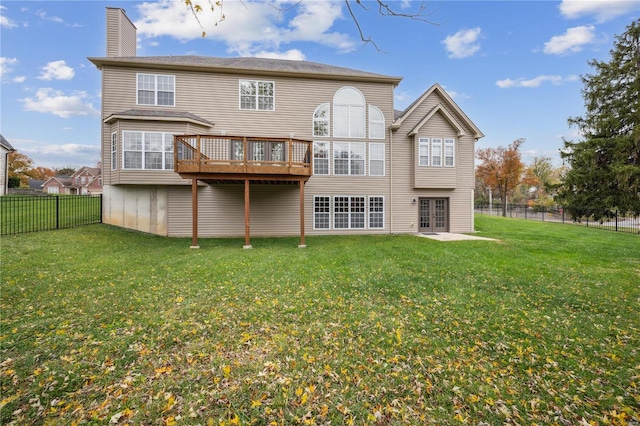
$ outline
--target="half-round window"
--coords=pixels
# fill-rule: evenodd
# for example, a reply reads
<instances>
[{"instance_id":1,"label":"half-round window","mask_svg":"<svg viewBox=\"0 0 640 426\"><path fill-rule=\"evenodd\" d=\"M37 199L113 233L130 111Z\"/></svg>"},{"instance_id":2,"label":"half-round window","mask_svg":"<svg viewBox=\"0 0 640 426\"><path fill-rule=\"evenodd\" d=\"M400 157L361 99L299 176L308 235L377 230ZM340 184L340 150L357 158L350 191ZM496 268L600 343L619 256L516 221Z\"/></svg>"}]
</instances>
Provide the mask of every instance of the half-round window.
<instances>
[{"instance_id":1,"label":"half-round window","mask_svg":"<svg viewBox=\"0 0 640 426\"><path fill-rule=\"evenodd\" d=\"M343 87L336 92L334 96L334 137L365 138L365 99L361 92L352 87Z\"/></svg>"},{"instance_id":2,"label":"half-round window","mask_svg":"<svg viewBox=\"0 0 640 426\"><path fill-rule=\"evenodd\" d=\"M328 102L317 107L314 113L313 118L313 136L330 136L329 131L330 104Z\"/></svg>"}]
</instances>

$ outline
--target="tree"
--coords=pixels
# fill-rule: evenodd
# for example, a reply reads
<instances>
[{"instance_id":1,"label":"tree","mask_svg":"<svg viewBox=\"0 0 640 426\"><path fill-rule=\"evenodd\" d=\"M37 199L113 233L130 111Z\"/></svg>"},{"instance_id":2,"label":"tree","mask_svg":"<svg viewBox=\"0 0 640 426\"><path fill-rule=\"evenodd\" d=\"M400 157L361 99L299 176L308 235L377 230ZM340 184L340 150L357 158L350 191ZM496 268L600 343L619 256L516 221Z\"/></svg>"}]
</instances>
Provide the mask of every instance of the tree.
<instances>
[{"instance_id":1,"label":"tree","mask_svg":"<svg viewBox=\"0 0 640 426\"><path fill-rule=\"evenodd\" d=\"M580 130L583 140L577 142L565 140L561 156L570 166L558 188L557 201L576 217L586 213L585 208L598 219L613 215L616 209L640 214L640 112L640 19L631 23L622 35L616 36L609 63L593 60L588 63L596 72L581 77L584 86L582 92L586 110L584 116L568 118L568 122Z\"/></svg>"},{"instance_id":2,"label":"tree","mask_svg":"<svg viewBox=\"0 0 640 426\"><path fill-rule=\"evenodd\" d=\"M551 157L534 157L530 165L525 167L522 186L523 186L523 193L526 194L530 204L536 207L549 207L553 205L554 201L551 195L554 191L554 187L559 183L559 177L561 172L561 168L554 168Z\"/></svg>"},{"instance_id":3,"label":"tree","mask_svg":"<svg viewBox=\"0 0 640 426\"><path fill-rule=\"evenodd\" d=\"M476 154L477 158L482 162L476 169L476 178L482 181L493 193L501 198L502 208L502 215L506 217L507 207L507 198L512 195L513 191L522 182L524 166L522 162L519 148L525 140L521 138L515 141L507 147L504 147L479 149Z\"/></svg>"},{"instance_id":4,"label":"tree","mask_svg":"<svg viewBox=\"0 0 640 426\"><path fill-rule=\"evenodd\" d=\"M55 171L51 169L43 167L34 167L33 160L28 156L17 151L9 153L8 160L8 176L18 178L20 181L20 186L28 186L28 180L31 179L44 180L55 175Z\"/></svg>"},{"instance_id":5,"label":"tree","mask_svg":"<svg viewBox=\"0 0 640 426\"><path fill-rule=\"evenodd\" d=\"M366 44L372 44L378 51L382 51L371 36L366 36L363 30L355 11L355 5L366 12L370 11L366 4L371 4L378 10L378 14L383 17L397 17L420 21L434 25L440 25L428 18L434 12L428 12L424 1L420 2L418 7L414 8L412 12L400 12L389 3L382 0L372 0L366 2L362 0L343 0L346 6L350 16L359 34L361 41ZM215 13L219 14L219 18L213 22L216 27L219 23L225 20L225 15L223 11L224 0L181 0L190 8L202 31L202 36L206 37L206 32L199 16L206 10L210 11L214 15ZM263 0L281 12L285 12L297 6L305 0L298 0L290 7L284 8L277 2L272 3L267 0Z\"/></svg>"},{"instance_id":6,"label":"tree","mask_svg":"<svg viewBox=\"0 0 640 426\"><path fill-rule=\"evenodd\" d=\"M58 175L70 176L76 172L76 169L70 166L66 166L64 167L55 169L55 173Z\"/></svg>"}]
</instances>

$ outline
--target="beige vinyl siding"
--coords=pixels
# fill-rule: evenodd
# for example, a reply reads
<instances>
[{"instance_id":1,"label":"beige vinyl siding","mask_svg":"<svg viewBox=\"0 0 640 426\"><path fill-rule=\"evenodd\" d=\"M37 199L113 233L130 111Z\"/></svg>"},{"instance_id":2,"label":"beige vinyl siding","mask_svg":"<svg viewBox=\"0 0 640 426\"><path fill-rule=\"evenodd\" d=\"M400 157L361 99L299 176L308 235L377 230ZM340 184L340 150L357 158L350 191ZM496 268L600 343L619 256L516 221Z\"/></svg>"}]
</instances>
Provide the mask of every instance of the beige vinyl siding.
<instances>
[{"instance_id":1,"label":"beige vinyl siding","mask_svg":"<svg viewBox=\"0 0 640 426\"><path fill-rule=\"evenodd\" d=\"M475 149L473 136L473 129L466 127L466 120L458 115L437 92L433 92L423 103L416 108L410 116L405 118L400 128L393 135L393 233L418 233L419 203L412 203L412 198L447 198L449 202L449 232L473 232L473 221L470 195L474 185L474 157ZM455 167L418 167L418 141L419 137L452 137L456 138ZM457 131L441 114L437 113L419 129L415 138L406 135L438 104L442 105L457 121L465 130L466 136L458 136Z\"/></svg>"},{"instance_id":2,"label":"beige vinyl siding","mask_svg":"<svg viewBox=\"0 0 640 426\"><path fill-rule=\"evenodd\" d=\"M117 57L132 56L136 56L136 29L122 9L116 8L107 8L107 56Z\"/></svg>"}]
</instances>

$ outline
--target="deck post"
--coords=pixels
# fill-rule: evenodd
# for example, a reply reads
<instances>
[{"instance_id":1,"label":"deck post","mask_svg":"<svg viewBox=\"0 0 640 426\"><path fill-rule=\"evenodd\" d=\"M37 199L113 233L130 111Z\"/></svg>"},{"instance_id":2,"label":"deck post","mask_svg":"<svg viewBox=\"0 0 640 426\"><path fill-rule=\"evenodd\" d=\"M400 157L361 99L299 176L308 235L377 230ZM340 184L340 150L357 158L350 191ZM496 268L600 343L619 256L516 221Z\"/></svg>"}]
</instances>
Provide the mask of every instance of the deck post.
<instances>
[{"instance_id":1,"label":"deck post","mask_svg":"<svg viewBox=\"0 0 640 426\"><path fill-rule=\"evenodd\" d=\"M251 249L252 247L250 241L250 179L245 179L244 197L245 205L245 243L243 247L245 249Z\"/></svg>"},{"instance_id":2,"label":"deck post","mask_svg":"<svg viewBox=\"0 0 640 426\"><path fill-rule=\"evenodd\" d=\"M197 179L192 179L192 244L190 248L195 249L199 248L198 241L198 202L197 183Z\"/></svg>"},{"instance_id":3,"label":"deck post","mask_svg":"<svg viewBox=\"0 0 640 426\"><path fill-rule=\"evenodd\" d=\"M304 203L304 191L305 181L302 179L299 180L300 194L300 241L299 248L306 248L305 239L305 223L304 218L305 214Z\"/></svg>"}]
</instances>

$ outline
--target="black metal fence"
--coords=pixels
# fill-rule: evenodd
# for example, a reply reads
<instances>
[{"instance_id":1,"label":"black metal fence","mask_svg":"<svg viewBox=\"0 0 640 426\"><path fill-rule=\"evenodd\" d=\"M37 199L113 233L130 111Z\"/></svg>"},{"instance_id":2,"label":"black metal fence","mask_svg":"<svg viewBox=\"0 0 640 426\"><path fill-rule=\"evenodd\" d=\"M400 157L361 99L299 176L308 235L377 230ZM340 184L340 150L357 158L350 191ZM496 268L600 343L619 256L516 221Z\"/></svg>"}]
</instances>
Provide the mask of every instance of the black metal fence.
<instances>
[{"instance_id":1,"label":"black metal fence","mask_svg":"<svg viewBox=\"0 0 640 426\"><path fill-rule=\"evenodd\" d=\"M610 216L601 218L596 220L591 212L592 210L588 208L580 209L584 213L579 216L574 216L565 211L563 208L556 207L552 208L534 207L525 205L507 204L506 217L572 224L604 229L620 232L640 233L640 216L636 216L616 210L612 211ZM475 211L476 213L500 216L503 214L501 205L475 204Z\"/></svg>"},{"instance_id":2,"label":"black metal fence","mask_svg":"<svg viewBox=\"0 0 640 426\"><path fill-rule=\"evenodd\" d=\"M0 198L0 235L7 235L75 227L102 222L102 195L95 195L69 196L65 195L53 196L5 195Z\"/></svg>"}]
</instances>

